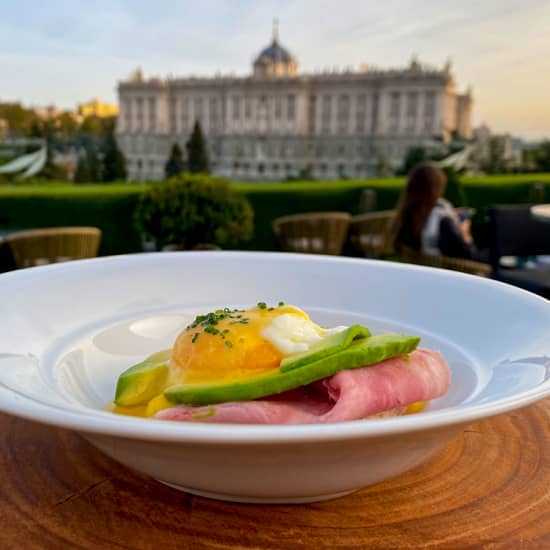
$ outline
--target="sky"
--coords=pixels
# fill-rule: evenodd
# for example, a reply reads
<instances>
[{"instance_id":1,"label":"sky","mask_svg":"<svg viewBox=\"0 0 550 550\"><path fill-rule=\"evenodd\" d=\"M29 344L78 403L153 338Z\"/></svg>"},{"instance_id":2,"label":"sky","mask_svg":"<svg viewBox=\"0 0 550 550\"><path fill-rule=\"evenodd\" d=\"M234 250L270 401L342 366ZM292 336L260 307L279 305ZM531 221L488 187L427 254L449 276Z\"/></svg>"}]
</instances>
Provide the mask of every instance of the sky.
<instances>
[{"instance_id":1,"label":"sky","mask_svg":"<svg viewBox=\"0 0 550 550\"><path fill-rule=\"evenodd\" d=\"M298 58L299 70L312 71L318 68L357 67L362 63L383 68L406 66L414 53L423 62L442 67L449 58L460 90L472 86L474 101L474 125L485 123L495 132L508 132L527 139L550 137L550 0L154 0L47 0L3 0L0 21L0 101L18 100L27 105L55 104L64 108L75 108L76 104L97 97L104 101L116 102L116 83L126 78L139 65L147 76L212 75L217 72L245 75L250 73L253 58L270 41L273 18L278 18L281 42Z\"/></svg>"}]
</instances>

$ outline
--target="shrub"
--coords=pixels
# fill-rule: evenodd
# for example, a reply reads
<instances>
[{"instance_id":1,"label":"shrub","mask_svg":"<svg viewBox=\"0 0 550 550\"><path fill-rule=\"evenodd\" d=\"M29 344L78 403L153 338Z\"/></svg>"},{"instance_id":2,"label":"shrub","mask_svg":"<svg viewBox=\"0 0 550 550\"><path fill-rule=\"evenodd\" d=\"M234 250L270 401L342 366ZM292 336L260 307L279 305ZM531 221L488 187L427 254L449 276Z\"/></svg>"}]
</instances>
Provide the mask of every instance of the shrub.
<instances>
[{"instance_id":1,"label":"shrub","mask_svg":"<svg viewBox=\"0 0 550 550\"><path fill-rule=\"evenodd\" d=\"M194 175L184 174L153 185L140 198L136 212L136 219L138 226L146 235L154 238L158 248L172 243L189 249L201 244L223 245L251 239L253 227L253 211L247 199L230 187L228 182L203 175Z\"/></svg>"}]
</instances>

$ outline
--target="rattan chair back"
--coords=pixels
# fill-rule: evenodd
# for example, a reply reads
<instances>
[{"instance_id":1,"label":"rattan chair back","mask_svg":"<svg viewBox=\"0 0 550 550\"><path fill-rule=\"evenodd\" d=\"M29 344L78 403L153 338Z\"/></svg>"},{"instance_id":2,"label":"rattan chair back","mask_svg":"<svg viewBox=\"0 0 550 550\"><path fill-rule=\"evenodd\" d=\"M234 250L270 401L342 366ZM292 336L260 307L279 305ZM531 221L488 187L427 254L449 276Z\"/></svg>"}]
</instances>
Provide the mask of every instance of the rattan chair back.
<instances>
[{"instance_id":1,"label":"rattan chair back","mask_svg":"<svg viewBox=\"0 0 550 550\"><path fill-rule=\"evenodd\" d=\"M419 253L409 248L402 246L400 250L400 259L405 262L421 265L452 270L481 276L486 277L490 277L491 273L491 265L473 260L437 255L428 255Z\"/></svg>"},{"instance_id":2,"label":"rattan chair back","mask_svg":"<svg viewBox=\"0 0 550 550\"><path fill-rule=\"evenodd\" d=\"M346 238L351 217L348 212L312 212L281 217L273 220L273 229L282 250L295 252L340 255Z\"/></svg>"},{"instance_id":3,"label":"rattan chair back","mask_svg":"<svg viewBox=\"0 0 550 550\"><path fill-rule=\"evenodd\" d=\"M61 227L57 228L37 229L14 232L8 236L7 242L12 252L16 266L22 268L77 259L89 258L97 256L102 231L94 227Z\"/></svg>"},{"instance_id":4,"label":"rattan chair back","mask_svg":"<svg viewBox=\"0 0 550 550\"><path fill-rule=\"evenodd\" d=\"M393 253L393 247L391 241L391 225L395 216L396 210L387 210L362 214L352 217L349 228L348 239L349 245L353 252L361 254L370 257L380 257L389 255Z\"/></svg>"}]
</instances>

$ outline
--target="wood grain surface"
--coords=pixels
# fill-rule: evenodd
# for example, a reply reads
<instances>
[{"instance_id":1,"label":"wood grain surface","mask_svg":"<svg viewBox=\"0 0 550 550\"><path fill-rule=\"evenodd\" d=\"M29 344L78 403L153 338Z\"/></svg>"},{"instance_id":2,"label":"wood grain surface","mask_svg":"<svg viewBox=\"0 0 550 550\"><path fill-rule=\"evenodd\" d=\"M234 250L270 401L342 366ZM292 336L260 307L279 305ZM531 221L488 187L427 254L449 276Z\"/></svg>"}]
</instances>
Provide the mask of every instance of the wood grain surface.
<instances>
[{"instance_id":1,"label":"wood grain surface","mask_svg":"<svg viewBox=\"0 0 550 550\"><path fill-rule=\"evenodd\" d=\"M550 401L546 400L528 408L471 425L447 448L425 464L395 479L363 490L350 496L329 502L294 506L264 506L224 503L184 494L131 471L107 458L74 433L39 425L0 414L0 549L67 548L105 549L270 548L298 549L307 548L550 548Z\"/></svg>"}]
</instances>

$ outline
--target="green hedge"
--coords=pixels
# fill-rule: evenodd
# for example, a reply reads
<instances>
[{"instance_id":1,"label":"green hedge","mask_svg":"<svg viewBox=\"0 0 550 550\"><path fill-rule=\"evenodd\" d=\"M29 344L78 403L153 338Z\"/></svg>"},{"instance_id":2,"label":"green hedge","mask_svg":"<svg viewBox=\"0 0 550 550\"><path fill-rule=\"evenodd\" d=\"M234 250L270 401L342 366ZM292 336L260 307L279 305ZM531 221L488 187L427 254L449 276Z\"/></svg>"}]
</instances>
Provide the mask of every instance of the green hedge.
<instances>
[{"instance_id":1,"label":"green hedge","mask_svg":"<svg viewBox=\"0 0 550 550\"><path fill-rule=\"evenodd\" d=\"M144 189L143 185L130 184L78 186L59 184L58 185L6 186L0 187L0 230L78 225L99 227L103 232L100 254L105 255L139 251L142 243L133 223L133 214L139 194Z\"/></svg>"},{"instance_id":2,"label":"green hedge","mask_svg":"<svg viewBox=\"0 0 550 550\"><path fill-rule=\"evenodd\" d=\"M140 237L134 225L133 215L138 195L145 188L144 184L73 185L58 183L23 185L0 186L0 230L5 229L75 225L91 225L101 228L103 232L100 254L113 254L137 251L141 249ZM235 183L235 187L249 198L255 212L255 230L253 239L236 247L255 250L269 250L277 248L271 227L272 220L278 216L307 211L347 211L357 214L362 190L367 188L376 190L378 209L394 208L404 183L404 178L356 181L271 183ZM533 201L532 189L534 183L542 183L544 187L543 195L536 198L540 201L550 202L550 174L527 174L463 178L462 183L464 188L467 204L479 210L481 216L487 206L499 203L523 203Z\"/></svg>"}]
</instances>

